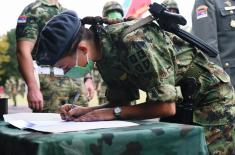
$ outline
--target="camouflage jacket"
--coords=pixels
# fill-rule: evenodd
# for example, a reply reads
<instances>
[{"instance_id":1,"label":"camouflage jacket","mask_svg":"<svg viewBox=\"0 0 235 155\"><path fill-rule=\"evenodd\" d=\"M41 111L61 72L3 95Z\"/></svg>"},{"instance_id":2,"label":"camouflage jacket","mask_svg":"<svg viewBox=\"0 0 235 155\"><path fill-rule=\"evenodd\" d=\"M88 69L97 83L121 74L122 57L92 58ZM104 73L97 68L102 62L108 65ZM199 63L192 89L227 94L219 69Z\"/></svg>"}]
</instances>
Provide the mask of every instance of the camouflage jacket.
<instances>
[{"instance_id":1,"label":"camouflage jacket","mask_svg":"<svg viewBox=\"0 0 235 155\"><path fill-rule=\"evenodd\" d=\"M185 42L184 42L177 37L173 35L172 39L175 47L177 51L176 58L177 67L176 74L176 83L183 80L188 77L193 77L197 80L197 85L196 92L193 94L194 114L193 116L194 122L205 125L221 125L229 123L234 121L235 111L235 102L234 89L231 83L230 78L226 72L222 68L215 64L209 61L206 55L201 51L192 46Z\"/></svg>"},{"instance_id":2,"label":"camouflage jacket","mask_svg":"<svg viewBox=\"0 0 235 155\"><path fill-rule=\"evenodd\" d=\"M121 34L125 28L132 24L135 21L106 26L105 31L101 36L100 44L103 58L97 62L97 67L100 72L102 77L108 86L106 94L108 99L116 100L120 99L129 101L137 99L139 98L138 89L144 90L147 94L147 101L168 102L177 100L182 98L179 87L175 87L175 54L171 43L168 37L158 30L158 27L153 23L149 24L144 27L132 32L123 38L121 38Z\"/></svg>"},{"instance_id":3,"label":"camouflage jacket","mask_svg":"<svg viewBox=\"0 0 235 155\"><path fill-rule=\"evenodd\" d=\"M182 103L182 95L178 82L186 77L186 75L195 76L200 87L198 88L193 96L194 104L194 122L204 125L212 125L225 124L233 120L234 116L233 112L234 104L234 91L231 85L229 76L218 66L209 62L206 56L200 51L186 43L180 44L176 47L172 42L172 38L160 29L156 24L152 23L146 25L128 34L122 38L122 32L134 22L134 21L109 26L105 28L105 30L101 35L100 44L103 58L97 62L97 66L104 80L108 84L108 89L106 93L108 99L116 100L120 99L125 100L133 100L138 98L138 89L144 90L147 94L147 101L154 101L158 103L175 101L178 105ZM192 74L199 71L200 75Z\"/></svg>"},{"instance_id":4,"label":"camouflage jacket","mask_svg":"<svg viewBox=\"0 0 235 155\"><path fill-rule=\"evenodd\" d=\"M47 0L36 0L38 1L32 3L25 7L23 11L19 17L18 18L16 30L16 40L28 40L34 42L36 42L37 38L47 21L55 15L56 15L65 10L60 4L56 5L52 4ZM33 57L35 54L35 52L33 52Z\"/></svg>"}]
</instances>

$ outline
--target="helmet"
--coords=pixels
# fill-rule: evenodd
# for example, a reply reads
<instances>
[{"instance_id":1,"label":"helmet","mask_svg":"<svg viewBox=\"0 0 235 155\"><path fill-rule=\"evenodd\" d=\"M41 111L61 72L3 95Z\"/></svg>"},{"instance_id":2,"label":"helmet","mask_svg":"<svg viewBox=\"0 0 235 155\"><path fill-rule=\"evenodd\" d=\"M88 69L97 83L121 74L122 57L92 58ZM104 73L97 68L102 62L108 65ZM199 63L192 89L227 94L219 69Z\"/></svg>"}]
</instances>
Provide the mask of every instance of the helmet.
<instances>
[{"instance_id":1,"label":"helmet","mask_svg":"<svg viewBox=\"0 0 235 155\"><path fill-rule=\"evenodd\" d=\"M104 4L106 5L104 5L102 13L103 17L106 17L108 13L108 12L116 10L114 11L116 11L120 12L123 17L124 13L122 6L117 2L115 1L110 1L106 3Z\"/></svg>"},{"instance_id":2,"label":"helmet","mask_svg":"<svg viewBox=\"0 0 235 155\"><path fill-rule=\"evenodd\" d=\"M175 0L165 0L161 3L166 6L166 8L170 10L170 9L174 9L178 12L176 13L179 13L179 10L178 5Z\"/></svg>"}]
</instances>

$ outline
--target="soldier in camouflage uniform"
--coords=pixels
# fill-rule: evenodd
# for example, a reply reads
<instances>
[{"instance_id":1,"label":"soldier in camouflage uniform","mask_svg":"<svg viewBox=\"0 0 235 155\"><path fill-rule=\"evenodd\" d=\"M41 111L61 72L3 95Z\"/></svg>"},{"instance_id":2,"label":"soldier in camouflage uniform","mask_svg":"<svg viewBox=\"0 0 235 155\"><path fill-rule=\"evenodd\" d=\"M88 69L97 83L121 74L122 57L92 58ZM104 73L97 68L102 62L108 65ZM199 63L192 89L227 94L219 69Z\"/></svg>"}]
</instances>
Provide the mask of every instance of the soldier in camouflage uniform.
<instances>
[{"instance_id":1,"label":"soldier in camouflage uniform","mask_svg":"<svg viewBox=\"0 0 235 155\"><path fill-rule=\"evenodd\" d=\"M196 77L198 85L197 91L193 95L193 99L196 106L193 112L193 120L194 124L203 126L205 131L206 140L210 154L215 155L223 155L234 154L235 148L234 116L235 116L234 109L235 111L234 101L235 97L233 88L229 77L222 68L215 64L210 62L206 56L201 52L172 34L170 37L174 44L175 49L177 49L176 58L177 69L176 76L176 80L178 84L180 81L185 80L186 77Z\"/></svg>"},{"instance_id":2,"label":"soldier in camouflage uniform","mask_svg":"<svg viewBox=\"0 0 235 155\"><path fill-rule=\"evenodd\" d=\"M110 19L114 19L114 20L118 19L122 19L124 14L124 12L121 5L118 2L114 1L110 1L106 3L105 4L103 8L102 15L102 16L107 18ZM100 104L106 103L107 101L106 96L105 98L106 85L100 75L97 69L94 69L92 73L96 89L99 103Z\"/></svg>"},{"instance_id":3,"label":"soldier in camouflage uniform","mask_svg":"<svg viewBox=\"0 0 235 155\"><path fill-rule=\"evenodd\" d=\"M46 22L54 16L60 13L65 10L56 0L53 4L47 0L38 0L30 4L25 8L21 14L18 19L16 31L17 47L17 55L20 68L22 75L24 78L28 87L28 92L27 96L29 107L35 111L54 112L56 111L58 107L62 102L66 102L77 92L81 88L81 84L80 80L60 77L56 78L52 75L48 74L40 74L40 86L38 86L33 74L33 65L32 58L35 60L35 50L34 46L38 37L38 36ZM84 95L81 96L78 102L83 105L87 102ZM33 55L31 59L31 54Z\"/></svg>"},{"instance_id":4,"label":"soldier in camouflage uniform","mask_svg":"<svg viewBox=\"0 0 235 155\"><path fill-rule=\"evenodd\" d=\"M166 6L167 9L171 12L179 14L179 10L178 5L175 0L165 0L161 3Z\"/></svg>"},{"instance_id":5,"label":"soldier in camouflage uniform","mask_svg":"<svg viewBox=\"0 0 235 155\"><path fill-rule=\"evenodd\" d=\"M122 19L124 15L124 12L122 7L118 2L114 1L110 1L106 3L105 4L102 11L102 16L107 18L110 19Z\"/></svg>"},{"instance_id":6,"label":"soldier in camouflage uniform","mask_svg":"<svg viewBox=\"0 0 235 155\"><path fill-rule=\"evenodd\" d=\"M65 14L60 14L45 27L44 32L48 36L38 42L39 49L38 53L45 56L38 61L44 64L55 64L61 66L67 66L72 61L80 66L86 67L94 60L102 77L108 86L106 96L109 102L107 104L94 107L73 107L69 104L63 105L60 109L62 119L74 121L94 121L120 119L142 119L172 116L176 114L177 109L184 103L182 94L186 93L180 86L180 82L190 77L195 79L197 83L197 87L191 97L193 101L193 122L204 127L207 142L209 150L212 154L232 154L235 147L234 140L234 120L235 116L234 111L235 105L234 90L229 77L222 68L210 62L203 52L183 41L179 42L175 42L174 36L165 32L156 24L152 22L124 35L125 30L137 22L135 21L125 22L104 27L97 26L96 31L87 30L81 25L80 20L73 11L69 11ZM77 52L67 54L67 50L53 51L48 50L49 45L55 41L59 47L67 46L71 47L73 43L65 42L73 37L75 32L78 38L74 44L78 48ZM146 102L136 105L129 105L130 101L137 100L139 96L138 89L144 90L147 94ZM64 23L65 16L71 23L63 27L59 30L55 28ZM83 19L84 24L92 19L87 20ZM55 60L54 56L58 56ZM77 20L72 20L77 17ZM95 18L94 21L99 21Z\"/></svg>"}]
</instances>

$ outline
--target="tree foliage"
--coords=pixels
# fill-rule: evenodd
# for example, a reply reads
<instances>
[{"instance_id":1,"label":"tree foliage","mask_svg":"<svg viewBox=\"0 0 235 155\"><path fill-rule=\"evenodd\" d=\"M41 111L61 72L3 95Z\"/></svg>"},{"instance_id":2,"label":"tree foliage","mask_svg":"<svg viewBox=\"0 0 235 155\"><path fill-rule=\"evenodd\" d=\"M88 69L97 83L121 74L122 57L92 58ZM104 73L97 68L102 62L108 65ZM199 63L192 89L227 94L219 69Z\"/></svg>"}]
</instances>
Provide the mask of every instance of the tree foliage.
<instances>
[{"instance_id":1,"label":"tree foliage","mask_svg":"<svg viewBox=\"0 0 235 155\"><path fill-rule=\"evenodd\" d=\"M1 64L4 63L8 62L10 61L10 57L7 52L8 48L9 50L9 45L8 40L6 35L4 35L0 37L0 76L2 76L5 72L5 71Z\"/></svg>"},{"instance_id":2,"label":"tree foliage","mask_svg":"<svg viewBox=\"0 0 235 155\"><path fill-rule=\"evenodd\" d=\"M0 85L4 85L9 78L10 80L10 77L14 77L17 79L19 79L21 77L18 69L18 64L16 56L16 44L15 33L15 29L13 29L8 32L7 33L6 37L3 36L1 40L3 40L3 42L2 44L0 41L0 48L5 49L2 53L4 53L2 59L1 57L0 60ZM5 42L7 39L8 44ZM2 61L1 59L5 60L6 61ZM2 54L0 54L0 57L2 56Z\"/></svg>"}]
</instances>

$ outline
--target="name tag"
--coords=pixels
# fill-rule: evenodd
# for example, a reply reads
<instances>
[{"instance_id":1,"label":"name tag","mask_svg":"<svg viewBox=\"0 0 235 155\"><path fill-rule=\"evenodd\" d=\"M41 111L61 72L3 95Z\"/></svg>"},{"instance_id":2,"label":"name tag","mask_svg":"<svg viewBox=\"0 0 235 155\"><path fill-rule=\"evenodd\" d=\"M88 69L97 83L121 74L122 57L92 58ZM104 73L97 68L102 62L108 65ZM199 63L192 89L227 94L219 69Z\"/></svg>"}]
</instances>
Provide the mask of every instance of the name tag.
<instances>
[{"instance_id":1,"label":"name tag","mask_svg":"<svg viewBox=\"0 0 235 155\"><path fill-rule=\"evenodd\" d=\"M48 74L49 76L50 72L50 67L42 67L38 66L37 71L38 69L38 74Z\"/></svg>"},{"instance_id":2,"label":"name tag","mask_svg":"<svg viewBox=\"0 0 235 155\"><path fill-rule=\"evenodd\" d=\"M53 66L53 71L54 75L61 76L65 75L64 74L64 70L60 68L54 67Z\"/></svg>"},{"instance_id":3,"label":"name tag","mask_svg":"<svg viewBox=\"0 0 235 155\"><path fill-rule=\"evenodd\" d=\"M235 20L231 20L230 22L230 26L234 28L235 28Z\"/></svg>"},{"instance_id":4,"label":"name tag","mask_svg":"<svg viewBox=\"0 0 235 155\"><path fill-rule=\"evenodd\" d=\"M234 10L235 10L235 6L230 6L228 7L223 8L227 11Z\"/></svg>"}]
</instances>

